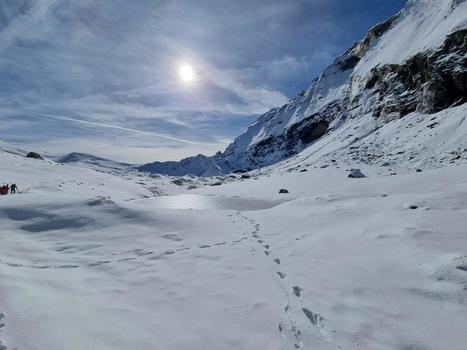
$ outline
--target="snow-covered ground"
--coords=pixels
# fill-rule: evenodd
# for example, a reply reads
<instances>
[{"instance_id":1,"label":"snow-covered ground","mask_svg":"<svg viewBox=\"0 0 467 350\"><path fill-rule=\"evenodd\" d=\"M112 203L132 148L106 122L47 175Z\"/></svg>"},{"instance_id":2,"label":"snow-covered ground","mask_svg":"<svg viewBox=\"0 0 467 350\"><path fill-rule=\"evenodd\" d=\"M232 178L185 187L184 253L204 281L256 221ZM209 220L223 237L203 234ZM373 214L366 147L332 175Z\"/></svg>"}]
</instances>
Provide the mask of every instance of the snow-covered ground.
<instances>
[{"instance_id":1,"label":"snow-covered ground","mask_svg":"<svg viewBox=\"0 0 467 350\"><path fill-rule=\"evenodd\" d=\"M166 349L465 349L467 316L467 176L467 165L462 165L465 149L453 164L450 157L439 170L435 163L465 144L464 106L450 114L451 118L436 115L436 126L427 128L428 118L416 123L417 114L389 124L376 131L353 131L359 140L339 145L348 130L323 145L319 142L292 159L256 173L249 179L224 178L221 186L203 186L190 190L172 183L170 178L152 178L133 173L112 174L72 165L29 159L1 143L0 160L0 181L18 184L21 194L0 196L0 284L1 340L4 348L21 350L130 349L139 350ZM348 152L364 151L374 154L383 149L388 151L375 161L364 163ZM171 209L165 208L160 199L149 199L156 193L191 194L170 199ZM399 143L421 163L413 165L395 151ZM354 165L362 169L367 178L349 179L347 171ZM214 180L200 180L189 179L191 186ZM424 141L419 149L412 134ZM280 188L288 189L289 194L278 194ZM415 172L418 165L424 172Z\"/></svg>"},{"instance_id":2,"label":"snow-covered ground","mask_svg":"<svg viewBox=\"0 0 467 350\"><path fill-rule=\"evenodd\" d=\"M226 350L280 349L463 350L467 348L467 109L462 60L465 55L466 0L411 0L397 16L371 30L368 35L336 60L308 88L284 106L265 113L223 152L210 157L200 155L177 162L152 163L140 168L80 153L43 160L25 158L25 152L0 141L0 183L18 183L20 194L0 196L0 350L119 350L187 349ZM424 64L394 73L387 64L407 64L418 53ZM229 174L234 170L257 169L245 174ZM397 75L411 74L410 85ZM437 71L457 73L441 79ZM362 174L363 178L348 178L349 173ZM441 112L429 114L409 111ZM159 173L185 176L170 177Z\"/></svg>"}]
</instances>

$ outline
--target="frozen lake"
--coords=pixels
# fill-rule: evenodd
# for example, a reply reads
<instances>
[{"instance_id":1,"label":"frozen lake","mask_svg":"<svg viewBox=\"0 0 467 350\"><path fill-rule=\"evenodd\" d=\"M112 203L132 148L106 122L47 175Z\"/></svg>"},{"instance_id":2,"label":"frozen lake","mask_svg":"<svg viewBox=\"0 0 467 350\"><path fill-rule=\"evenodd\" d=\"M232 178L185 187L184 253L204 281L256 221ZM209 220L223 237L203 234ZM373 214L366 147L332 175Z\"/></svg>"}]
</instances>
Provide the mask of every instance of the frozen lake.
<instances>
[{"instance_id":1,"label":"frozen lake","mask_svg":"<svg viewBox=\"0 0 467 350\"><path fill-rule=\"evenodd\" d=\"M203 210L207 209L212 210L226 210L249 211L262 210L272 208L284 202L277 200L268 200L250 199L234 197L226 197L210 196L191 194L180 194L182 195L165 196L145 199L139 201L151 201L152 207L164 209L188 209Z\"/></svg>"}]
</instances>

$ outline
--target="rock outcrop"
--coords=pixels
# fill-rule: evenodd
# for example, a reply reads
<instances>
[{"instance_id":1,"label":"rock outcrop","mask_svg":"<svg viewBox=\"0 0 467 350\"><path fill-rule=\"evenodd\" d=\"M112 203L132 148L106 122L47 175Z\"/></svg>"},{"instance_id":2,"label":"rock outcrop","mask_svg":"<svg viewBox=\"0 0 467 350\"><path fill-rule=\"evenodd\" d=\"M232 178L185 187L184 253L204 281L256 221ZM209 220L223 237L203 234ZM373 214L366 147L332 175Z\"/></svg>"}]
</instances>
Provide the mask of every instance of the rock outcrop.
<instances>
[{"instance_id":1,"label":"rock outcrop","mask_svg":"<svg viewBox=\"0 0 467 350\"><path fill-rule=\"evenodd\" d=\"M26 154L26 157L29 158L33 159L42 160L44 159L39 153L35 152L30 152Z\"/></svg>"}]
</instances>

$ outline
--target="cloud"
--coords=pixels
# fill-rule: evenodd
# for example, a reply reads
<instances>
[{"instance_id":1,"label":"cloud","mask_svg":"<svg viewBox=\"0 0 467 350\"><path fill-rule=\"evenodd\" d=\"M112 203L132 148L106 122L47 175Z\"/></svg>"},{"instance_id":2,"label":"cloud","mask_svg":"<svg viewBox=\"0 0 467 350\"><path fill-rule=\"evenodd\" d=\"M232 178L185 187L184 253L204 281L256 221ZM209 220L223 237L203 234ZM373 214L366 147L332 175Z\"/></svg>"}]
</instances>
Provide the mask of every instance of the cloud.
<instances>
[{"instance_id":1,"label":"cloud","mask_svg":"<svg viewBox=\"0 0 467 350\"><path fill-rule=\"evenodd\" d=\"M38 32L34 28L40 21L49 16L52 9L58 4L59 0L36 0L30 7L28 1L17 0L21 4L16 4L16 9L23 9L24 12L20 13L14 18L5 18L6 21L11 20L11 22L7 24L6 28L0 32L0 52L9 47L15 40L22 39L27 39L34 40L38 38ZM13 6L7 3L2 6ZM7 10L6 8L2 10Z\"/></svg>"},{"instance_id":2,"label":"cloud","mask_svg":"<svg viewBox=\"0 0 467 350\"><path fill-rule=\"evenodd\" d=\"M0 122L1 138L57 152L73 149L88 149L88 145L96 145L94 153L130 156L132 151L139 160L154 153L154 160L193 154L200 150L213 151L214 146L221 149L260 114L273 107L282 105L297 92L306 87L325 65L370 26L393 12L402 0L382 0L377 4L368 0L358 0L351 2L358 11L365 11L365 18L353 19L356 14L346 0L298 0L293 2L252 0L225 1L213 0L145 0L135 1L121 0L105 1L83 0L5 0L0 3ZM200 75L200 80L191 87L178 82L177 67L181 62L190 62ZM110 151L105 148L106 143L119 152Z\"/></svg>"}]
</instances>

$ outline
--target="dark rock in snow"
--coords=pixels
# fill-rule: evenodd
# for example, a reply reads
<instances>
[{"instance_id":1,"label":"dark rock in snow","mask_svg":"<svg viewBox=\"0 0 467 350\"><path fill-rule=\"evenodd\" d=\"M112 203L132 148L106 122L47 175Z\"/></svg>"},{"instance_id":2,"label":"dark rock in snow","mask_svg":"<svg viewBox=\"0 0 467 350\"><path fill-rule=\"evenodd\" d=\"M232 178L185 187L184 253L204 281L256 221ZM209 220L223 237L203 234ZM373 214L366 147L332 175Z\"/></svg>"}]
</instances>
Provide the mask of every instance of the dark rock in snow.
<instances>
[{"instance_id":1,"label":"dark rock in snow","mask_svg":"<svg viewBox=\"0 0 467 350\"><path fill-rule=\"evenodd\" d=\"M29 152L26 156L27 158L36 159L43 160L43 158L39 153L33 152Z\"/></svg>"},{"instance_id":2,"label":"dark rock in snow","mask_svg":"<svg viewBox=\"0 0 467 350\"><path fill-rule=\"evenodd\" d=\"M279 194L286 194L290 192L286 189L280 189L279 192Z\"/></svg>"},{"instance_id":3,"label":"dark rock in snow","mask_svg":"<svg viewBox=\"0 0 467 350\"><path fill-rule=\"evenodd\" d=\"M209 185L211 186L218 186L222 185L222 182L215 182L211 184Z\"/></svg>"},{"instance_id":4,"label":"dark rock in snow","mask_svg":"<svg viewBox=\"0 0 467 350\"><path fill-rule=\"evenodd\" d=\"M308 170L307 169L303 169L299 171L303 173L304 172L308 172Z\"/></svg>"},{"instance_id":5,"label":"dark rock in snow","mask_svg":"<svg viewBox=\"0 0 467 350\"><path fill-rule=\"evenodd\" d=\"M367 177L359 170L361 169L352 169L349 175L347 176L350 178L363 178Z\"/></svg>"},{"instance_id":6,"label":"dark rock in snow","mask_svg":"<svg viewBox=\"0 0 467 350\"><path fill-rule=\"evenodd\" d=\"M177 180L173 180L172 183L178 186L182 186L183 185L183 181L179 179L175 179Z\"/></svg>"}]
</instances>

